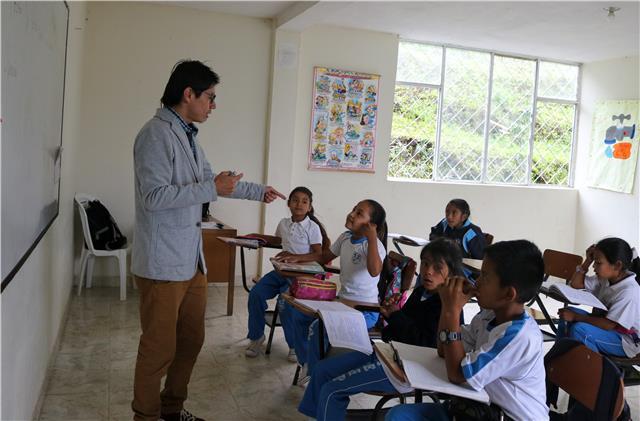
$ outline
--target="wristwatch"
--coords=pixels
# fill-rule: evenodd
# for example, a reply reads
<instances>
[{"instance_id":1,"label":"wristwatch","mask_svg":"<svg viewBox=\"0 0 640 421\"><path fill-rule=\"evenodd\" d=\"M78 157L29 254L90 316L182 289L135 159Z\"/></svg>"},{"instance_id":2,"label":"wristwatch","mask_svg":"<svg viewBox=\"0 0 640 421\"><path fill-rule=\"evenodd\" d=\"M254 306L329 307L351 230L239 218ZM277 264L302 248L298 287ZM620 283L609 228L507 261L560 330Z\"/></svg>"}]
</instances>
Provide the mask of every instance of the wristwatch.
<instances>
[{"instance_id":1,"label":"wristwatch","mask_svg":"<svg viewBox=\"0 0 640 421\"><path fill-rule=\"evenodd\" d=\"M448 330L444 329L446 330L441 330L439 333L439 341L444 344L448 344L452 342L461 340L462 338L461 332L452 332Z\"/></svg>"}]
</instances>

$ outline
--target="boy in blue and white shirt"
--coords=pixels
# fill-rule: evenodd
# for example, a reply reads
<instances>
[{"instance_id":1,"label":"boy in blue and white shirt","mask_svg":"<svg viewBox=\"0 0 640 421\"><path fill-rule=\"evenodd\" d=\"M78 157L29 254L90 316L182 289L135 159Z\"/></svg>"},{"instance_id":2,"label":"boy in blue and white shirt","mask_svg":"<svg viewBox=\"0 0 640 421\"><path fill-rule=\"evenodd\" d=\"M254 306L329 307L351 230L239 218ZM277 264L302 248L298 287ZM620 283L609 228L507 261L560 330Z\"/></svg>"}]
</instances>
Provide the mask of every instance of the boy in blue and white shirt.
<instances>
[{"instance_id":1,"label":"boy in blue and white shirt","mask_svg":"<svg viewBox=\"0 0 640 421\"><path fill-rule=\"evenodd\" d=\"M543 356L542 336L536 322L525 313L524 304L535 296L542 282L544 267L541 253L533 243L525 240L518 240L497 243L486 248L480 277L475 290L469 291L463 278L449 278L440 289L442 305L438 350L440 355L444 356L449 380L455 383L467 383L476 390L484 389L490 397L492 407L484 406L482 419L491 419L498 411L494 404L504 411L507 417L516 420L548 420L548 408L546 404L545 375ZM386 420L448 420L456 415L457 398L446 404L425 404L403 405L393 408L387 415ZM475 316L470 325L460 327L459 318L460 311L472 295L476 296L482 311ZM467 401L466 405L483 406L479 403Z\"/></svg>"}]
</instances>

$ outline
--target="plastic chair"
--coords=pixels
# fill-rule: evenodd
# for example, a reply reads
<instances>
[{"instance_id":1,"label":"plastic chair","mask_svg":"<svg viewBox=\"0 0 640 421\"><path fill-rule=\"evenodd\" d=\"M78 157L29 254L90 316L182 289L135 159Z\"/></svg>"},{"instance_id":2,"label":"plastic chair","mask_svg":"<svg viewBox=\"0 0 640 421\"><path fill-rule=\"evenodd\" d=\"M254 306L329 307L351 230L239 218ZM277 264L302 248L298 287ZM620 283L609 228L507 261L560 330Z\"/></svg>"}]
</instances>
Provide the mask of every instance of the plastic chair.
<instances>
[{"instance_id":1,"label":"plastic chair","mask_svg":"<svg viewBox=\"0 0 640 421\"><path fill-rule=\"evenodd\" d=\"M81 266L78 284L78 297L81 293L83 282L86 281L86 287L91 288L92 284L93 266L95 257L114 257L118 260L120 284L120 300L126 300L126 258L129 247L115 250L97 250L94 248L89 228L88 219L86 212L86 207L89 201L98 200L97 198L86 194L77 193L74 199L76 205L81 219L84 241L81 257Z\"/></svg>"}]
</instances>

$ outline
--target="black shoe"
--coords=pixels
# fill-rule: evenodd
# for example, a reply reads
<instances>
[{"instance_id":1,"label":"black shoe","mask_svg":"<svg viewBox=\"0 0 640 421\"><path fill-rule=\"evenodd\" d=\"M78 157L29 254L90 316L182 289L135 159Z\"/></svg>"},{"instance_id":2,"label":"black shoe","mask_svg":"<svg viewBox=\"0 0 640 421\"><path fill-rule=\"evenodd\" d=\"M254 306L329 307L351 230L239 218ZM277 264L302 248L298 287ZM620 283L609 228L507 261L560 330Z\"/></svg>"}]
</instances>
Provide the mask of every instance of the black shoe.
<instances>
[{"instance_id":1,"label":"black shoe","mask_svg":"<svg viewBox=\"0 0 640 421\"><path fill-rule=\"evenodd\" d=\"M167 414L161 414L161 420L166 421L205 421L204 419L196 417L186 410L182 409L179 413Z\"/></svg>"}]
</instances>

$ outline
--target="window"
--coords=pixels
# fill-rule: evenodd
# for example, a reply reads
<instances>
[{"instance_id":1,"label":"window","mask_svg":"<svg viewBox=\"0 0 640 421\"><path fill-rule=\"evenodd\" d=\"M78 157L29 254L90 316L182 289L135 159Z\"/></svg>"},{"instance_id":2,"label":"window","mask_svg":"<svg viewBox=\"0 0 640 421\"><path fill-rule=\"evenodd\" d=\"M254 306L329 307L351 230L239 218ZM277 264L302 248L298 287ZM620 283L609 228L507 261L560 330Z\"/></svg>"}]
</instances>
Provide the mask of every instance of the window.
<instances>
[{"instance_id":1,"label":"window","mask_svg":"<svg viewBox=\"0 0 640 421\"><path fill-rule=\"evenodd\" d=\"M399 48L388 173L389 177L434 180L450 180L483 183L570 185L571 155L575 129L579 66L528 58L508 56L495 53L401 41Z\"/></svg>"}]
</instances>

